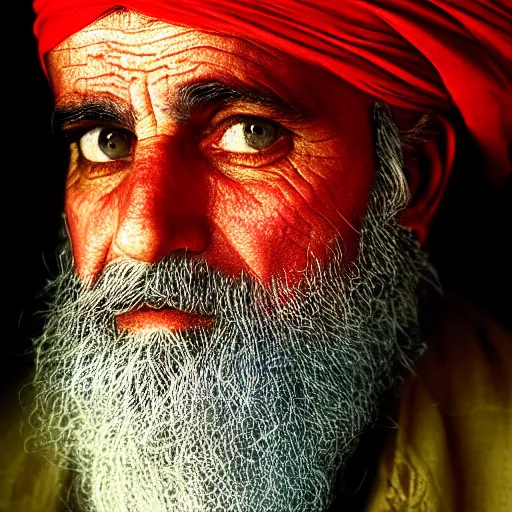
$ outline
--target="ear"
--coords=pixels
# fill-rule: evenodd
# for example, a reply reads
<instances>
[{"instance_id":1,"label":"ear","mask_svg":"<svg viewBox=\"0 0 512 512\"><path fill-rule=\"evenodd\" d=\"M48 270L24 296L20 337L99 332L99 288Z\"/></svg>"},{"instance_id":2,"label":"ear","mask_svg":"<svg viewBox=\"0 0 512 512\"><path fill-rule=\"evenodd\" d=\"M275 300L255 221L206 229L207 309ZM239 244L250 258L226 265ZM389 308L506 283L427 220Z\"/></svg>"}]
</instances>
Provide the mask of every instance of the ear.
<instances>
[{"instance_id":1,"label":"ear","mask_svg":"<svg viewBox=\"0 0 512 512\"><path fill-rule=\"evenodd\" d=\"M428 128L420 133L417 139L404 146L404 171L411 193L411 199L406 209L402 214L400 219L403 226L411 229L416 233L419 243L423 245L427 236L431 222L442 198L452 169L455 153L456 140L454 127L448 120L442 117L435 117L429 121Z\"/></svg>"}]
</instances>

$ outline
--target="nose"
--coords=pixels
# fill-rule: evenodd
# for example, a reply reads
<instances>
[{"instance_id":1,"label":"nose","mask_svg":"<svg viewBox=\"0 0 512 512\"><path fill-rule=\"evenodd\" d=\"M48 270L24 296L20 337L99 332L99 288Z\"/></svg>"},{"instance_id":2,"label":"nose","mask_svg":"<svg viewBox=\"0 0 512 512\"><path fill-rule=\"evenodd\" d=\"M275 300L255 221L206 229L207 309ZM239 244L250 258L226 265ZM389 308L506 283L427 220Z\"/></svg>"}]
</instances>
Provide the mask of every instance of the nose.
<instances>
[{"instance_id":1,"label":"nose","mask_svg":"<svg viewBox=\"0 0 512 512\"><path fill-rule=\"evenodd\" d=\"M185 157L179 143L168 137L155 137L138 143L133 163L129 173L119 188L118 193L117 221L107 261L125 257L146 262L154 262L177 250L185 250L192 255L204 253L207 249L210 238L210 228L208 220L208 193L205 173L201 169L200 162L194 163L189 156Z\"/></svg>"}]
</instances>

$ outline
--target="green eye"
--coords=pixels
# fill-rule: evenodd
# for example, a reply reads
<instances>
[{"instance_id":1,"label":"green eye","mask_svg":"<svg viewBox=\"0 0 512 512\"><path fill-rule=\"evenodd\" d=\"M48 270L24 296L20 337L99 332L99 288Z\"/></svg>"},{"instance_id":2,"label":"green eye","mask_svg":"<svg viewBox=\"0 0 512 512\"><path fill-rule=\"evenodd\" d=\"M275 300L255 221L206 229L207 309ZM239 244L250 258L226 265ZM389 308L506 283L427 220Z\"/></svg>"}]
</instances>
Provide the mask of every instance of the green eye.
<instances>
[{"instance_id":1,"label":"green eye","mask_svg":"<svg viewBox=\"0 0 512 512\"><path fill-rule=\"evenodd\" d=\"M244 123L244 134L247 145L254 149L263 149L270 146L272 144L277 140L277 127L271 123L264 121L251 122Z\"/></svg>"},{"instance_id":2,"label":"green eye","mask_svg":"<svg viewBox=\"0 0 512 512\"><path fill-rule=\"evenodd\" d=\"M280 135L278 124L262 119L249 118L249 119L233 124L227 129L218 145L224 150L239 153L254 153L267 148L277 141Z\"/></svg>"},{"instance_id":3,"label":"green eye","mask_svg":"<svg viewBox=\"0 0 512 512\"><path fill-rule=\"evenodd\" d=\"M114 160L125 159L130 157L132 151L134 136L131 132L119 128L105 127L96 127L83 135L80 139L79 143L82 154L86 159L95 162L106 162Z\"/></svg>"}]
</instances>

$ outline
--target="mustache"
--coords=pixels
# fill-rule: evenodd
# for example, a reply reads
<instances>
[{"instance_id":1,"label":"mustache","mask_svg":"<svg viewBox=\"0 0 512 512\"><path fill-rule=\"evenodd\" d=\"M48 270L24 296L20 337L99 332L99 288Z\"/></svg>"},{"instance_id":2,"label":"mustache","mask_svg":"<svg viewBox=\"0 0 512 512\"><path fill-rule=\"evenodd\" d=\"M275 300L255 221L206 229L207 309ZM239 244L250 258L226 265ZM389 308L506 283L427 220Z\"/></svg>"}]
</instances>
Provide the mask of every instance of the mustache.
<instances>
[{"instance_id":1,"label":"mustache","mask_svg":"<svg viewBox=\"0 0 512 512\"><path fill-rule=\"evenodd\" d=\"M95 281L81 281L73 268L68 268L66 272L68 279L67 290L60 290L68 305L72 302L77 308L86 303L91 311L112 315L122 314L129 311L146 308L158 309L167 308L208 316L220 316L228 314L234 303L245 309L258 305L266 309L272 306L282 306L276 297L283 295L276 290L283 288L276 280L268 291L258 280L246 274L236 278L226 276L210 268L204 260L188 257L184 251L171 254L156 263L147 263L134 260L121 260L109 263ZM57 291L50 284L46 292L54 297Z\"/></svg>"}]
</instances>

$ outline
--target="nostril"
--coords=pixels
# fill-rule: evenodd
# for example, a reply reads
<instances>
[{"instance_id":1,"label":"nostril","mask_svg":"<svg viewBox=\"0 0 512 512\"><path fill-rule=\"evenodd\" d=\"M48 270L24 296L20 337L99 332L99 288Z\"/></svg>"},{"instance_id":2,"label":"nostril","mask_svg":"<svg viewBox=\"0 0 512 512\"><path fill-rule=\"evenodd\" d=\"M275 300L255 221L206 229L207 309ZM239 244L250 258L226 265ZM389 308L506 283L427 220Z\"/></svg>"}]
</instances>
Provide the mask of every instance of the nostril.
<instances>
[{"instance_id":1,"label":"nostril","mask_svg":"<svg viewBox=\"0 0 512 512\"><path fill-rule=\"evenodd\" d=\"M210 241L210 230L206 221L200 218L192 216L190 216L176 223L164 249L166 253L172 252L184 249L187 253L197 255L206 251Z\"/></svg>"}]
</instances>

